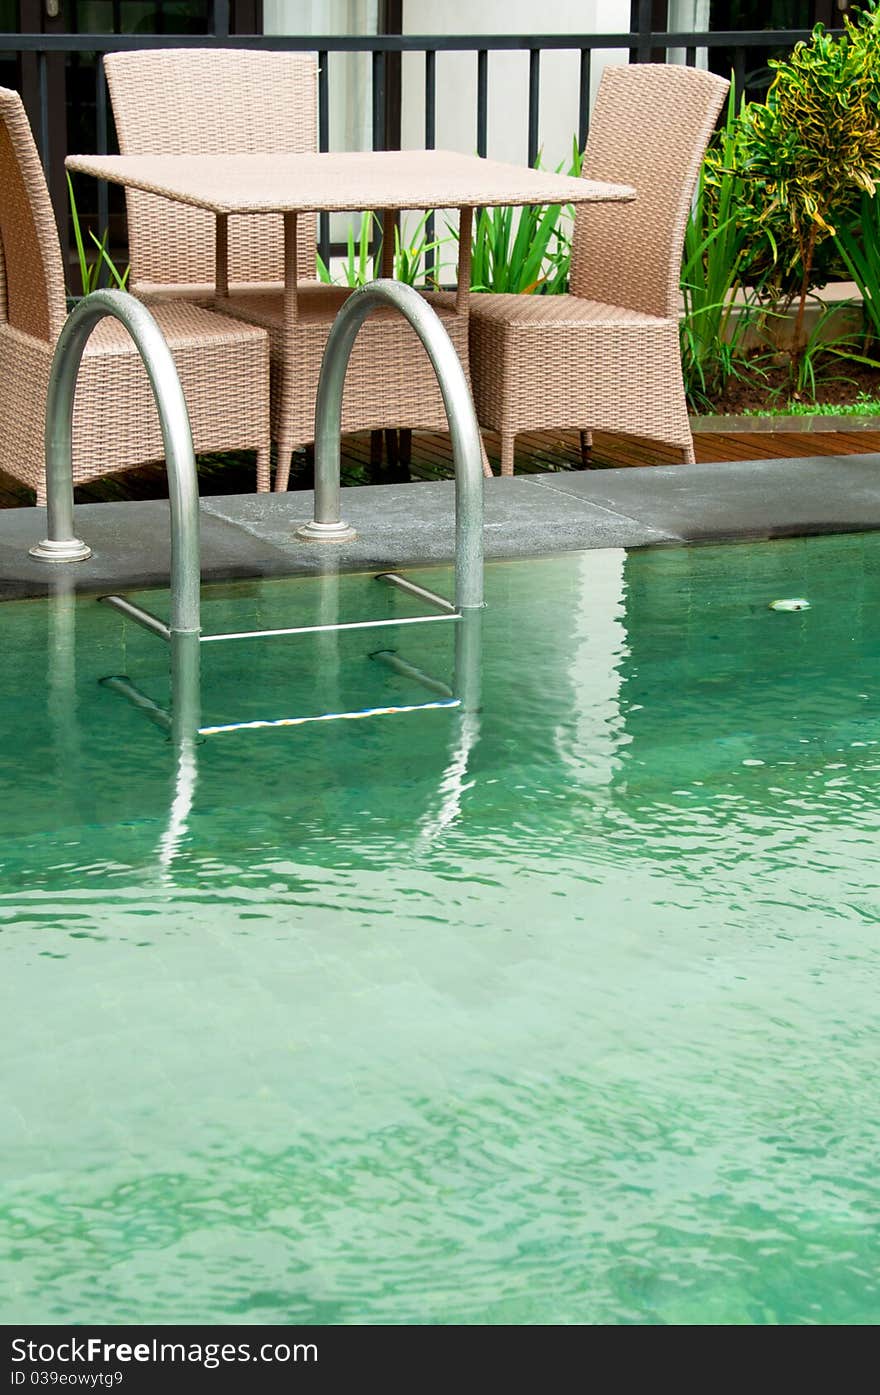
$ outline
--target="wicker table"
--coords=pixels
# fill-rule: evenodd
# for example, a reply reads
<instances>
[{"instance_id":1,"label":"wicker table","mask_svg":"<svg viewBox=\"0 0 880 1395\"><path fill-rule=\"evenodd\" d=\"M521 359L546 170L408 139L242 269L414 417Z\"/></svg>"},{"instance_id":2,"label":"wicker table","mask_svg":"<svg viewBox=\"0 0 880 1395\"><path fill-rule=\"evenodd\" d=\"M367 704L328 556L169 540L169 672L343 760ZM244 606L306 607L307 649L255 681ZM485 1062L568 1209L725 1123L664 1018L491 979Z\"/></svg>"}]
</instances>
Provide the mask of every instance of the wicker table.
<instances>
[{"instance_id":1,"label":"wicker table","mask_svg":"<svg viewBox=\"0 0 880 1395\"><path fill-rule=\"evenodd\" d=\"M470 279L471 227L474 207L515 205L571 204L632 200L636 195L634 188L546 172L452 152L434 151L311 153L296 155L217 154L207 155L68 156L66 168L212 212L216 219L216 291L219 310L229 295L227 259L227 221L230 214L283 214L285 275L283 312L285 331L292 334L298 320L297 218L300 213L376 210L391 216L402 210L458 209L460 214L459 255L456 312L466 317ZM383 239L383 275L392 273L393 237Z\"/></svg>"}]
</instances>

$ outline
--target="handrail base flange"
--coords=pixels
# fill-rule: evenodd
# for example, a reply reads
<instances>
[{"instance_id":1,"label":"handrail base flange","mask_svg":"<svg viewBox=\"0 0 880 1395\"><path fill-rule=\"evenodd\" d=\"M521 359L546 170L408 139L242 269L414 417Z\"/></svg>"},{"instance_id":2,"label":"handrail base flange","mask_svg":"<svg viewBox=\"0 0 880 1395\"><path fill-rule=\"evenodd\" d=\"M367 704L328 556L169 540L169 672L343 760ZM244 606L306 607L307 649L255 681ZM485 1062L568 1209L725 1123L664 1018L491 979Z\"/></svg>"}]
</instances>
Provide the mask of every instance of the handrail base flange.
<instances>
[{"instance_id":1,"label":"handrail base flange","mask_svg":"<svg viewBox=\"0 0 880 1395\"><path fill-rule=\"evenodd\" d=\"M332 523L323 523L316 520L312 520L296 529L296 535L300 538L308 541L329 542L344 542L355 540L358 535L355 529L343 521Z\"/></svg>"},{"instance_id":2,"label":"handrail base flange","mask_svg":"<svg viewBox=\"0 0 880 1395\"><path fill-rule=\"evenodd\" d=\"M92 549L80 539L72 538L63 540L45 539L29 548L29 555L46 562L61 563L77 562L85 560L92 556Z\"/></svg>"}]
</instances>

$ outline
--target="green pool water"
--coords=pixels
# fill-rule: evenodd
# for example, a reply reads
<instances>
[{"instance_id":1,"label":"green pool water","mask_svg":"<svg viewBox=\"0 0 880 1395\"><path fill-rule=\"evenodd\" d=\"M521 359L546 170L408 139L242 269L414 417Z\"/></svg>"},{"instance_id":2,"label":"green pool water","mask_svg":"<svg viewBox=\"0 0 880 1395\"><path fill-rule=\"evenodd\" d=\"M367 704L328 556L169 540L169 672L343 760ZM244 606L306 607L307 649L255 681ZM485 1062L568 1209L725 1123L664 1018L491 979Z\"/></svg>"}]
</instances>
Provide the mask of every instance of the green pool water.
<instances>
[{"instance_id":1,"label":"green pool water","mask_svg":"<svg viewBox=\"0 0 880 1395\"><path fill-rule=\"evenodd\" d=\"M183 782L166 735L97 679L122 672L159 703L168 703L167 653L159 641L90 600L8 603L0 611L3 636L0 879L3 1118L0 1176L1 1310L5 1322L432 1323L874 1323L880 1316L878 1269L880 788L880 536L865 535L747 546L578 554L488 567L479 717L451 709L214 735L201 744ZM443 624L203 648L203 722L215 724L431 701L431 694L368 656L383 647L449 682L455 626ZM417 603L364 577L208 587L206 629L415 614ZM806 596L810 610L774 613L771 600ZM448 591L440 569L412 575Z\"/></svg>"}]
</instances>

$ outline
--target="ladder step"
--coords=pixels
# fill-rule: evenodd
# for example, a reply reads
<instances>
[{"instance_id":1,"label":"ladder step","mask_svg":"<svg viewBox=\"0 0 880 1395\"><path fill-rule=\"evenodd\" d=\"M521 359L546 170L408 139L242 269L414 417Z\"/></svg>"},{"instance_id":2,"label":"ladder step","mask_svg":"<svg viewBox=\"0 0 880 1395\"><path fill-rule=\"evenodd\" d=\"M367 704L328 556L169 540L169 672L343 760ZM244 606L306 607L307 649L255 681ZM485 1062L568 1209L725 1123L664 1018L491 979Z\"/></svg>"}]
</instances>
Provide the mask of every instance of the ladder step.
<instances>
[{"instance_id":1,"label":"ladder step","mask_svg":"<svg viewBox=\"0 0 880 1395\"><path fill-rule=\"evenodd\" d=\"M209 634L201 635L199 640L203 643L261 638L269 638L303 634L382 628L440 621L456 621L461 618L460 612L408 617L399 617L388 619L290 627L262 630Z\"/></svg>"},{"instance_id":2,"label":"ladder step","mask_svg":"<svg viewBox=\"0 0 880 1395\"><path fill-rule=\"evenodd\" d=\"M198 735L207 736L238 731L301 726L306 724L342 720L347 721L386 715L396 715L431 710L454 709L461 706L459 699L441 700L420 704L369 708L353 711L276 719L256 720L203 727L199 728Z\"/></svg>"}]
</instances>

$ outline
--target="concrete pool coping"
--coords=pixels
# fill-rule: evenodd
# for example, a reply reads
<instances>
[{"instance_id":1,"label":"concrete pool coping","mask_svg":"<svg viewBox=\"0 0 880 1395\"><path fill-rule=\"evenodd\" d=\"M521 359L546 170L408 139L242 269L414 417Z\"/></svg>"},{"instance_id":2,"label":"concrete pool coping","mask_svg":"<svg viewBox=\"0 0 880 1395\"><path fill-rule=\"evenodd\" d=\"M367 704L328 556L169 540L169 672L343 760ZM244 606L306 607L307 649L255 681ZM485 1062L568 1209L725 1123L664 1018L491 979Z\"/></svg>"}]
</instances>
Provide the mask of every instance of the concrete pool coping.
<instances>
[{"instance_id":1,"label":"concrete pool coping","mask_svg":"<svg viewBox=\"0 0 880 1395\"><path fill-rule=\"evenodd\" d=\"M746 541L880 529L880 454L550 473L486 481L486 558L518 558L571 550ZM312 492L218 496L202 498L202 579L207 580L312 574L324 570L357 571L451 561L453 554L453 481L363 486L343 490L343 516L360 532L357 541L340 545L306 543L295 536L295 527L311 517ZM89 561L65 566L50 566L29 557L28 546L45 536L45 510L34 508L0 510L0 601L47 595L62 574L82 593L167 585L171 558L168 500L79 505L75 511L78 533L94 550Z\"/></svg>"}]
</instances>

